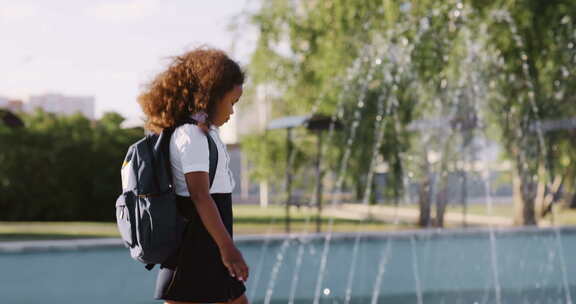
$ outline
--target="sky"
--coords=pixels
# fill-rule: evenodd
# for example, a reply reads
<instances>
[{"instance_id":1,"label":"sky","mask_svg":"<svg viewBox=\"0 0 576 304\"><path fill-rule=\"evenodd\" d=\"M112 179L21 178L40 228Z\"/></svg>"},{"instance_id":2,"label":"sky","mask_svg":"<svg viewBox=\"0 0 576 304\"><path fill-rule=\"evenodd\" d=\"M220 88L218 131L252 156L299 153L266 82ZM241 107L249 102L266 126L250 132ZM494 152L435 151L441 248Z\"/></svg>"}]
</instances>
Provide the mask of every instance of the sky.
<instances>
[{"instance_id":1,"label":"sky","mask_svg":"<svg viewBox=\"0 0 576 304\"><path fill-rule=\"evenodd\" d=\"M30 95L39 95L47 93L59 93L67 95L94 96L96 103L96 117L107 111L116 111L130 120L137 120L143 115L136 100L142 87L167 65L169 56L178 55L196 46L207 45L225 50L235 59L244 64L248 63L256 38L255 31L245 26L236 32L229 30L229 24L238 16L258 3L254 0L108 0L103 1L73 0L32 1L28 0L0 0L0 96L27 101ZM242 18L241 24L246 24L246 18Z\"/></svg>"}]
</instances>

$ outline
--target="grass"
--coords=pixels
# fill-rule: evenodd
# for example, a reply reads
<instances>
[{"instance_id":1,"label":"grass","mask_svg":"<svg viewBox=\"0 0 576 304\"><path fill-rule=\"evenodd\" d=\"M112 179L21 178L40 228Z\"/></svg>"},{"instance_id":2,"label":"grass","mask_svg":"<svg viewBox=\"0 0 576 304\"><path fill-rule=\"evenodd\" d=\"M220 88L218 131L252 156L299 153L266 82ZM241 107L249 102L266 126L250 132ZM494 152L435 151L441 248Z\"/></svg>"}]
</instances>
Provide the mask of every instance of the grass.
<instances>
[{"instance_id":1,"label":"grass","mask_svg":"<svg viewBox=\"0 0 576 304\"><path fill-rule=\"evenodd\" d=\"M494 204L490 214L493 216L512 217L514 214L514 210L512 204ZM480 215L489 215L486 204L472 204L467 206L467 214ZM447 206L446 212L459 213L463 213L463 208L461 204L451 204ZM410 208L417 209L419 205L415 204L410 204L408 205L400 205L401 208ZM432 208L434 209L434 205Z\"/></svg>"},{"instance_id":2,"label":"grass","mask_svg":"<svg viewBox=\"0 0 576 304\"><path fill-rule=\"evenodd\" d=\"M0 222L0 241L33 240L68 239L114 237L120 237L115 223L85 222ZM251 234L284 233L284 208L280 206L270 206L266 208L262 208L257 205L236 205L234 209L234 235ZM332 230L337 232L362 230L366 231L393 230L412 228L408 225L397 225L376 221L362 221L342 219L334 219ZM315 219L315 213L313 209L303 207L299 208L291 207L291 232L314 232L316 228ZM329 226L330 217L321 217L322 231L326 231Z\"/></svg>"},{"instance_id":3,"label":"grass","mask_svg":"<svg viewBox=\"0 0 576 304\"><path fill-rule=\"evenodd\" d=\"M85 222L0 222L0 241L31 240L68 239L86 238L119 237L115 223ZM285 210L283 206L274 205L264 208L257 205L235 205L234 210L234 235L251 234L283 233L285 228L284 216ZM386 231L412 229L417 228L415 225L403 223L395 224L379 221L364 221L334 218L332 230L336 232L355 231ZM304 207L291 207L291 232L316 232L315 215L315 209ZM558 208L554 214L554 225L576 225L576 210ZM512 204L502 205L494 205L492 212L494 216L512 217L514 213ZM486 215L486 205L472 205L468 207L468 214ZM323 232L328 230L330 218L325 216L321 218ZM461 206L453 205L447 207L449 212L462 212ZM539 220L542 225L550 225L550 217ZM404 208L418 208L414 205L400 205Z\"/></svg>"},{"instance_id":4,"label":"grass","mask_svg":"<svg viewBox=\"0 0 576 304\"><path fill-rule=\"evenodd\" d=\"M551 221L553 221L554 226L555 225L576 225L576 210L572 209L569 209L565 208L567 209L556 210L554 215L552 216L553 219L550 217L547 218Z\"/></svg>"},{"instance_id":5,"label":"grass","mask_svg":"<svg viewBox=\"0 0 576 304\"><path fill-rule=\"evenodd\" d=\"M560 206L555 206L554 211L554 215L548 215L544 218L540 218L538 221L543 226L548 225L569 226L576 225L576 209L570 209ZM493 205L491 213L492 216L497 216L509 218L513 218L515 211L512 203L507 204L497 204ZM476 204L472 205L469 205L467 210L468 214L481 215L488 215L487 206L483 204ZM462 213L462 205L449 205L447 208L447 212ZM418 208L418 205L402 205L402 207L411 208Z\"/></svg>"},{"instance_id":6,"label":"grass","mask_svg":"<svg viewBox=\"0 0 576 304\"><path fill-rule=\"evenodd\" d=\"M482 204L475 204L473 205L469 205L467 209L468 214L483 215L489 215L507 217L513 217L514 211L512 204L498 204L493 205L490 214L486 205ZM461 213L463 209L462 206L449 206L448 209L449 212L454 212Z\"/></svg>"},{"instance_id":7,"label":"grass","mask_svg":"<svg viewBox=\"0 0 576 304\"><path fill-rule=\"evenodd\" d=\"M0 222L0 241L25 240L71 239L84 238L118 237L119 235L114 223L77 222Z\"/></svg>"}]
</instances>

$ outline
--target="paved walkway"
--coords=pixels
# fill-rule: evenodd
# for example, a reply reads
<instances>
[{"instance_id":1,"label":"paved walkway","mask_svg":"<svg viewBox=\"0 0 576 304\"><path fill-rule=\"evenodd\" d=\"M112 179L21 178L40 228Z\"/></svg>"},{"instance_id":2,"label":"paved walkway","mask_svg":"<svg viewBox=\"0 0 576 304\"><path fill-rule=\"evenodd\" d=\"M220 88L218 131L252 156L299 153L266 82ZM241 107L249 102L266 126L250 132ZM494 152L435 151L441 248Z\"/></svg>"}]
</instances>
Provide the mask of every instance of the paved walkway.
<instances>
[{"instance_id":1,"label":"paved walkway","mask_svg":"<svg viewBox=\"0 0 576 304\"><path fill-rule=\"evenodd\" d=\"M419 210L416 208L396 207L377 205L351 204L341 204L333 208L328 206L324 209L323 213L327 215L342 218L363 220L371 218L386 221L393 221L397 219L402 222L408 222L415 223L419 216ZM500 216L492 216L473 214L466 214L466 220L467 224L477 226L513 226L513 219ZM445 223L450 224L461 224L463 221L463 215L459 212L446 212L444 219Z\"/></svg>"}]
</instances>

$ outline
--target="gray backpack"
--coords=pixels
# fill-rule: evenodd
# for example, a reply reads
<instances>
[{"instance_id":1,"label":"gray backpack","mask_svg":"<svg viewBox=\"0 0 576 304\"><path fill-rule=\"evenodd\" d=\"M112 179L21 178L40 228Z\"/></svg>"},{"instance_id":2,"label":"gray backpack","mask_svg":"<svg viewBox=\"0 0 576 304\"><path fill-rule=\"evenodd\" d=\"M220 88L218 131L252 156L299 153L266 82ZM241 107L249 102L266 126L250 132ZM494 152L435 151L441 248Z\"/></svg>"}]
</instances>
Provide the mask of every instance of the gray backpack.
<instances>
[{"instance_id":1,"label":"gray backpack","mask_svg":"<svg viewBox=\"0 0 576 304\"><path fill-rule=\"evenodd\" d=\"M177 251L181 243L187 220L179 214L176 202L176 196L172 182L172 178L169 154L169 145L171 136L177 126L188 123L197 124L193 119L188 118L179 125L165 129L159 134L150 134L130 146L124 160L121 171L123 192L116 200L116 212L117 226L125 246L130 249L131 257L145 264L147 269L151 270L155 264L160 264ZM209 167L210 187L214 179L218 158L218 154L216 146L210 135L206 134L209 150Z\"/></svg>"}]
</instances>

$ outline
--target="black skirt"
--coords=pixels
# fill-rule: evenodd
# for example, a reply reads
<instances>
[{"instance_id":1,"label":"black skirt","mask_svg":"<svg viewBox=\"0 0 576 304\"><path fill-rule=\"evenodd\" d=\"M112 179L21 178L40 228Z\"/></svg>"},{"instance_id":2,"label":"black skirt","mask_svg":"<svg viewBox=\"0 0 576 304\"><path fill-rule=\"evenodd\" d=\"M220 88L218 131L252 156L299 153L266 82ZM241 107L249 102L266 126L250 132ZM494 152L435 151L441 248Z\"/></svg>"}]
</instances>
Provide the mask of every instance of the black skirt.
<instances>
[{"instance_id":1,"label":"black skirt","mask_svg":"<svg viewBox=\"0 0 576 304\"><path fill-rule=\"evenodd\" d=\"M183 242L179 251L161 265L157 278L154 299L159 300L168 300L190 302L201 302L205 303L226 302L242 295L246 289L244 283L231 276L222 262L219 249L211 236L204 226L192 200L188 197L177 197L177 201L181 214L188 219ZM233 233L233 222L231 193L218 193L211 195L217 206L223 222L231 237Z\"/></svg>"}]
</instances>

